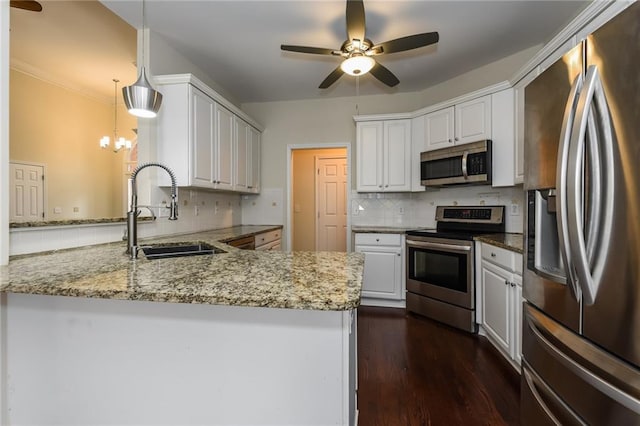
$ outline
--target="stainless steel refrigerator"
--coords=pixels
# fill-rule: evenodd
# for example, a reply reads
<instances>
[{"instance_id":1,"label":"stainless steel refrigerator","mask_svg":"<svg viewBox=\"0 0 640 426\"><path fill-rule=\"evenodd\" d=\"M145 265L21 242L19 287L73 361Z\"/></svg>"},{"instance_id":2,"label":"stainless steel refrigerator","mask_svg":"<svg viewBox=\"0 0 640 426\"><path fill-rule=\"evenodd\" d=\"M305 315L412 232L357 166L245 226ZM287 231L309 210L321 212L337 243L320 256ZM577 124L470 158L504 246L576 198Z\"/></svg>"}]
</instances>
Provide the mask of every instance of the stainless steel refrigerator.
<instances>
[{"instance_id":1,"label":"stainless steel refrigerator","mask_svg":"<svg viewBox=\"0 0 640 426\"><path fill-rule=\"evenodd\" d=\"M525 88L525 188L527 197L524 287L522 389L521 424L545 424L640 425L640 4L635 3L620 13L546 70Z\"/></svg>"}]
</instances>

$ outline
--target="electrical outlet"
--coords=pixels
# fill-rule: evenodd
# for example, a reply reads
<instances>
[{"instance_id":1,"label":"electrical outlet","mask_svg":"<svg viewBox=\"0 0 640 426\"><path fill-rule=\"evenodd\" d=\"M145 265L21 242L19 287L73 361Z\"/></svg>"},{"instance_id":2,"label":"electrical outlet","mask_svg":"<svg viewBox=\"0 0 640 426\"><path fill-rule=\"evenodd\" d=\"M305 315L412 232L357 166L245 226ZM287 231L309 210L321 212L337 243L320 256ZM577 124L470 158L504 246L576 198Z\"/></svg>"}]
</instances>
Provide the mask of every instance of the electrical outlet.
<instances>
[{"instance_id":1,"label":"electrical outlet","mask_svg":"<svg viewBox=\"0 0 640 426\"><path fill-rule=\"evenodd\" d=\"M520 210L519 205L514 203L515 204L511 204L510 209L510 214L513 216L519 216L520 214Z\"/></svg>"},{"instance_id":2,"label":"electrical outlet","mask_svg":"<svg viewBox=\"0 0 640 426\"><path fill-rule=\"evenodd\" d=\"M404 215L404 207L399 207L398 210L398 214L400 215Z\"/></svg>"}]
</instances>

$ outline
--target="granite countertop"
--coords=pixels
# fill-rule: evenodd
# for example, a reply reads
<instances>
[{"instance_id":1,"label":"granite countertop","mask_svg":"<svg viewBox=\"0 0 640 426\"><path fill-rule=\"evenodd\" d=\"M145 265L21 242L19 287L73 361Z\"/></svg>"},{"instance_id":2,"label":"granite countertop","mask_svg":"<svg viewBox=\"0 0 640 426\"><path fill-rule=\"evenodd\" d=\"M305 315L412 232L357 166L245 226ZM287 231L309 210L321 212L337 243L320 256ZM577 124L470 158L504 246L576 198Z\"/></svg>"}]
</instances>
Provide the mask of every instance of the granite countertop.
<instances>
[{"instance_id":1,"label":"granite countertop","mask_svg":"<svg viewBox=\"0 0 640 426\"><path fill-rule=\"evenodd\" d=\"M500 233L498 234L491 234L483 235L475 237L475 241L480 241L509 250L522 254L523 254L524 250L524 243L523 234L511 233Z\"/></svg>"},{"instance_id":2,"label":"granite countertop","mask_svg":"<svg viewBox=\"0 0 640 426\"><path fill-rule=\"evenodd\" d=\"M361 253L316 252L248 251L234 248L223 243L237 237L246 236L281 228L281 226L241 226L205 232L139 241L140 245L152 243L204 241L227 252L221 254L149 260L140 252L138 259L132 261L125 253L125 244L121 242L56 251L42 254L18 256L10 260L9 265L0 267L0 291L4 292L129 300L284 308L312 310L348 310L359 306L364 262L364 257Z\"/></svg>"}]
</instances>

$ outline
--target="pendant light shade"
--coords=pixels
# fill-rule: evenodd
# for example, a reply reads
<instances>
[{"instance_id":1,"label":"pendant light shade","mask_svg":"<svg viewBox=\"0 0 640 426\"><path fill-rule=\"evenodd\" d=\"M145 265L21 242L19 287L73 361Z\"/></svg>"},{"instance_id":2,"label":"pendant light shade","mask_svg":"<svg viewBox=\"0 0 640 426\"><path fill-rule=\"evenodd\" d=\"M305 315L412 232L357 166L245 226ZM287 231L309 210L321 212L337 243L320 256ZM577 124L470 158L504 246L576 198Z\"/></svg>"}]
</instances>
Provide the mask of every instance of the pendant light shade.
<instances>
[{"instance_id":1,"label":"pendant light shade","mask_svg":"<svg viewBox=\"0 0 640 426\"><path fill-rule=\"evenodd\" d=\"M122 88L124 101L129 113L138 117L149 118L155 117L160 108L162 100L162 94L154 89L149 82L147 78L144 66L138 79L133 85Z\"/></svg>"},{"instance_id":2,"label":"pendant light shade","mask_svg":"<svg viewBox=\"0 0 640 426\"><path fill-rule=\"evenodd\" d=\"M122 88L124 101L129 113L137 117L150 118L156 117L161 105L162 99L162 94L153 88L147 78L145 67L145 30L146 24L145 17L145 0L142 0L142 61L143 65L138 79L133 85Z\"/></svg>"}]
</instances>

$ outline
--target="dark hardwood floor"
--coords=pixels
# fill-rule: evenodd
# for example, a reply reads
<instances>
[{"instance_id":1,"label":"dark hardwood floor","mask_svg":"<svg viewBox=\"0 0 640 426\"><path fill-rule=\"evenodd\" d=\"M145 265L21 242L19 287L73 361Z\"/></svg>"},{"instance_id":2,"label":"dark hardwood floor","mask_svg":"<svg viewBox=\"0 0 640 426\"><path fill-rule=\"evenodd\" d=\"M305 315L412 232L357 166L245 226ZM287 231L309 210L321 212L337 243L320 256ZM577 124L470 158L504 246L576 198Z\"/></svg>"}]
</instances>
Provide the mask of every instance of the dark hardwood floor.
<instances>
[{"instance_id":1,"label":"dark hardwood floor","mask_svg":"<svg viewBox=\"0 0 640 426\"><path fill-rule=\"evenodd\" d=\"M358 310L358 391L359 425L519 425L519 376L484 337L463 332L416 315L406 313L404 309L381 308L361 306Z\"/></svg>"}]
</instances>

